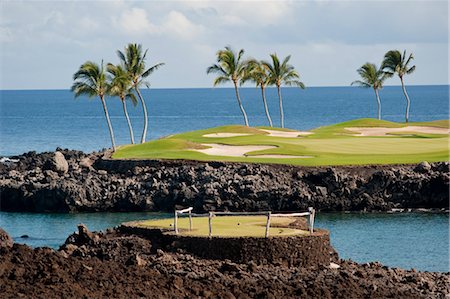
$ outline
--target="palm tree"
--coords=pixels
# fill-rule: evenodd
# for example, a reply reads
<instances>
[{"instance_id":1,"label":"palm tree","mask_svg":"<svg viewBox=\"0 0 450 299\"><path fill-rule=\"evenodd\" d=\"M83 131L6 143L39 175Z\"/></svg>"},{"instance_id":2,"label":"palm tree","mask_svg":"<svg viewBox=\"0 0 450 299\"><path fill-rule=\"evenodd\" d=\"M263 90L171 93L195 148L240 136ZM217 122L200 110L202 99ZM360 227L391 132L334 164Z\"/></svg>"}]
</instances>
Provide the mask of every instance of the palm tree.
<instances>
[{"instance_id":1,"label":"palm tree","mask_svg":"<svg viewBox=\"0 0 450 299\"><path fill-rule=\"evenodd\" d=\"M100 98L103 108L107 122L111 139L113 151L116 150L114 134L105 100L109 87L108 79L104 69L104 65L102 60L101 66L94 62L88 61L81 65L79 69L73 76L74 82L71 88L71 91L74 92L76 98L82 95L90 97L98 96Z\"/></svg>"},{"instance_id":2,"label":"palm tree","mask_svg":"<svg viewBox=\"0 0 450 299\"><path fill-rule=\"evenodd\" d=\"M111 84L109 90L109 94L112 96L118 96L122 102L123 110L128 124L130 135L132 145L135 143L133 131L131 122L127 111L126 104L126 99L130 100L135 107L138 103L135 95L131 92L132 83L130 78L126 70L122 65L107 64L107 70L112 76Z\"/></svg>"},{"instance_id":3,"label":"palm tree","mask_svg":"<svg viewBox=\"0 0 450 299\"><path fill-rule=\"evenodd\" d=\"M282 98L281 93L281 85L294 86L304 89L305 87L304 83L299 80L300 76L299 75L292 65L288 64L291 56L289 55L285 58L281 64L279 59L276 54L271 54L272 63L265 61L262 62L264 66L268 69L269 75L269 83L276 85L278 93L280 113L281 127L284 128L284 115Z\"/></svg>"},{"instance_id":4,"label":"palm tree","mask_svg":"<svg viewBox=\"0 0 450 299\"><path fill-rule=\"evenodd\" d=\"M379 95L379 91L383 86L384 81L387 77L386 73L381 69L383 68L378 69L376 65L372 63L367 63L360 67L357 71L361 78L361 80L358 80L351 83L351 85L357 85L368 88L373 88L376 96L378 107L378 119L381 120L381 103Z\"/></svg>"},{"instance_id":5,"label":"palm tree","mask_svg":"<svg viewBox=\"0 0 450 299\"><path fill-rule=\"evenodd\" d=\"M382 68L389 77L391 77L395 74L397 74L401 80L402 88L404 94L407 102L405 117L406 123L408 123L409 119L410 100L404 83L404 75L410 74L414 72L416 67L415 65L409 66L410 62L414 59L412 52L406 60L406 49L403 53L403 55L397 50L391 50L386 53L384 57L384 62L383 60Z\"/></svg>"},{"instance_id":6,"label":"palm tree","mask_svg":"<svg viewBox=\"0 0 450 299\"><path fill-rule=\"evenodd\" d=\"M118 49L117 53L124 66L130 77L132 83L132 87L136 92L141 102L143 108L144 118L144 124L143 131L141 139L141 143L145 142L146 138L148 123L148 117L146 105L139 88L143 85L150 87L149 83L144 80L155 71L165 64L163 63L158 63L147 69L146 70L145 62L146 56L148 49L143 54L142 50L142 46L139 44L135 44L131 43L126 47L124 52L119 51Z\"/></svg>"},{"instance_id":7,"label":"palm tree","mask_svg":"<svg viewBox=\"0 0 450 299\"><path fill-rule=\"evenodd\" d=\"M271 119L267 104L265 93L265 89L269 82L269 78L267 68L259 61L254 60L249 62L249 66L247 71L242 80L241 83L243 83L249 80L255 83L257 88L259 86L261 90L262 98L265 111L270 127L273 127L272 119Z\"/></svg>"},{"instance_id":8,"label":"palm tree","mask_svg":"<svg viewBox=\"0 0 450 299\"><path fill-rule=\"evenodd\" d=\"M218 77L214 81L214 86L230 81L234 83L235 92L239 107L243 115L245 124L247 126L249 126L247 115L241 101L238 88L238 85L244 76L247 69L248 65L247 61L243 61L242 58L244 54L244 50L242 48L237 54L228 46L223 50L219 50L217 53L217 63L207 68L207 74L214 73L218 74Z\"/></svg>"}]
</instances>

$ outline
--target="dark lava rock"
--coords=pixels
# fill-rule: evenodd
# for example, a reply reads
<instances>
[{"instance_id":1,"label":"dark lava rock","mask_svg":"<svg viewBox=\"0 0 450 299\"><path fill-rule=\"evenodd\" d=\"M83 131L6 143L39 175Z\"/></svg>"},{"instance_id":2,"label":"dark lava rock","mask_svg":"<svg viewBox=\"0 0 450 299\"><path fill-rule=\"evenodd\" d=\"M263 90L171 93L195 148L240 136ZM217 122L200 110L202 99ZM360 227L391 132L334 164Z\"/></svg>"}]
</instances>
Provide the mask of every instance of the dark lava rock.
<instances>
[{"instance_id":1,"label":"dark lava rock","mask_svg":"<svg viewBox=\"0 0 450 299\"><path fill-rule=\"evenodd\" d=\"M305 210L309 207L324 211L385 211L395 208L449 209L449 188L450 174L448 162L431 163L423 162L418 165L393 165L318 167L304 167L281 165L211 162L152 160L110 160L104 157L106 153L86 153L60 149L57 153L40 153L30 152L13 158L16 162L0 167L0 209L6 211L59 212L134 211L173 211L174 207L180 208L192 206L197 213L211 210L234 211L292 211ZM55 157L62 155L68 166L67 173L64 166L56 166Z\"/></svg>"},{"instance_id":2,"label":"dark lava rock","mask_svg":"<svg viewBox=\"0 0 450 299\"><path fill-rule=\"evenodd\" d=\"M421 173L428 173L432 168L430 164L426 161L424 161L420 163L414 168L414 171Z\"/></svg>"},{"instance_id":3,"label":"dark lava rock","mask_svg":"<svg viewBox=\"0 0 450 299\"><path fill-rule=\"evenodd\" d=\"M91 233L99 237L96 243L82 245L84 254L80 256L79 247L69 254L65 250L55 251L49 248L33 248L15 243L12 247L0 248L0 292L2 298L164 298L410 298L446 298L450 294L449 273L420 272L387 267L378 263L358 264L352 261L340 260L336 262L339 267L314 266L305 268L301 267L287 267L275 264L240 264L209 259L202 259L195 256L173 252L165 252L159 255L152 251L148 240L132 235L123 235L114 230L107 233ZM108 253L108 258L101 255Z\"/></svg>"},{"instance_id":4,"label":"dark lava rock","mask_svg":"<svg viewBox=\"0 0 450 299\"><path fill-rule=\"evenodd\" d=\"M14 242L7 232L0 228L0 248L3 247L12 247Z\"/></svg>"},{"instance_id":5,"label":"dark lava rock","mask_svg":"<svg viewBox=\"0 0 450 299\"><path fill-rule=\"evenodd\" d=\"M44 169L49 170L50 170L61 173L67 173L69 166L67 161L62 153L58 151L55 151L53 157L47 160L47 161L45 165L44 164Z\"/></svg>"}]
</instances>

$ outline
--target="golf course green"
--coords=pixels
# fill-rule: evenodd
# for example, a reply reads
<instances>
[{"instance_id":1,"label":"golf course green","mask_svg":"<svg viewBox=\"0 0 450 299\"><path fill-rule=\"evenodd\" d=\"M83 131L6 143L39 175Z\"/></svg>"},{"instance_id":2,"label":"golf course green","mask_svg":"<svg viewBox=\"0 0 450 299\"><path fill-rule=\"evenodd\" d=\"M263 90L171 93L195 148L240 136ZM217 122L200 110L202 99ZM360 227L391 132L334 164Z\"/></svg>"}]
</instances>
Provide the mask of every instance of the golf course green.
<instances>
[{"instance_id":1,"label":"golf course green","mask_svg":"<svg viewBox=\"0 0 450 299\"><path fill-rule=\"evenodd\" d=\"M265 237L267 216L217 216L212 218L212 235L222 237ZM189 220L186 216L178 218L178 224L179 234L187 236L208 236L209 230L208 217L193 217L192 221L193 225L191 232L189 229ZM272 217L269 232L270 236L281 236L304 235L308 235L309 231L287 226L296 220L295 218L285 217ZM173 229L174 218L165 218L167 219L149 220L140 221L133 224L133 226L147 228Z\"/></svg>"},{"instance_id":2,"label":"golf course green","mask_svg":"<svg viewBox=\"0 0 450 299\"><path fill-rule=\"evenodd\" d=\"M174 135L141 144L120 146L111 158L115 159L181 159L205 161L221 161L286 164L310 166L329 165L399 164L408 163L447 161L449 157L449 120L411 123L407 124L371 119L359 119L317 128L308 132L266 127L248 127L237 125L224 126L189 132Z\"/></svg>"}]
</instances>

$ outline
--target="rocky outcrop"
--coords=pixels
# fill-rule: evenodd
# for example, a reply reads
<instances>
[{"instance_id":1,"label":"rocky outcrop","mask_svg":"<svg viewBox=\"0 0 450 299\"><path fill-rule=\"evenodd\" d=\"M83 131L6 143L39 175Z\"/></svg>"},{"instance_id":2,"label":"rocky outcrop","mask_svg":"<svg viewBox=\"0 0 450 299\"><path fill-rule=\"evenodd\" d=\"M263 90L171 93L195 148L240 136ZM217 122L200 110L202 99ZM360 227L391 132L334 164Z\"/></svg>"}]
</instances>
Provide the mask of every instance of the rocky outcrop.
<instances>
[{"instance_id":1,"label":"rocky outcrop","mask_svg":"<svg viewBox=\"0 0 450 299\"><path fill-rule=\"evenodd\" d=\"M3 247L12 247L13 245L13 241L11 237L10 237L8 233L1 228L0 229L0 248Z\"/></svg>"},{"instance_id":2,"label":"rocky outcrop","mask_svg":"<svg viewBox=\"0 0 450 299\"><path fill-rule=\"evenodd\" d=\"M282 211L305 210L309 205L324 211L384 211L396 208L422 208L449 209L449 162L421 163L417 165L401 165L338 167L299 167L283 165L182 161L140 161L103 159L104 153L85 154L81 152L57 149L68 163L67 172L47 167L55 161L55 153L37 154L33 152L11 158L19 161L15 163L0 163L0 210L41 212L46 211L71 212L80 211L171 211L175 207L193 206L196 211L218 210L247 211L267 210Z\"/></svg>"},{"instance_id":3,"label":"rocky outcrop","mask_svg":"<svg viewBox=\"0 0 450 299\"><path fill-rule=\"evenodd\" d=\"M123 234L116 230L109 230L103 233L90 233L82 228L77 234L83 237L69 239L58 252L49 248L33 249L24 245L15 244L10 248L0 248L0 292L2 298L177 298L352 298L447 298L450 292L448 281L450 277L448 273L420 272L395 268L389 268L378 263L359 264L351 261L339 260L329 265L320 265L308 267L287 267L281 264L271 263L256 264L252 261L245 263L237 263L227 260L203 259L181 251L173 252L154 248L149 240L133 235Z\"/></svg>"},{"instance_id":4,"label":"rocky outcrop","mask_svg":"<svg viewBox=\"0 0 450 299\"><path fill-rule=\"evenodd\" d=\"M338 260L338 255L330 243L329 231L319 229L315 229L313 234L309 235L281 236L272 236L267 238L253 237L213 237L211 238L199 236L179 235L173 234L173 230L168 230L136 226L136 223L131 222L122 224L118 229L121 233L132 235L141 236L151 241L155 250L174 251L174 252L183 251L197 256L203 258L221 260L229 260L238 263L273 264L284 265L290 267L305 267L321 265L328 265L332 262ZM68 242L73 242L69 238Z\"/></svg>"},{"instance_id":5,"label":"rocky outcrop","mask_svg":"<svg viewBox=\"0 0 450 299\"><path fill-rule=\"evenodd\" d=\"M68 169L68 163L63 154L59 151L55 151L53 155L50 159L48 159L44 165L44 170L48 170L53 171L64 174L67 173Z\"/></svg>"}]
</instances>

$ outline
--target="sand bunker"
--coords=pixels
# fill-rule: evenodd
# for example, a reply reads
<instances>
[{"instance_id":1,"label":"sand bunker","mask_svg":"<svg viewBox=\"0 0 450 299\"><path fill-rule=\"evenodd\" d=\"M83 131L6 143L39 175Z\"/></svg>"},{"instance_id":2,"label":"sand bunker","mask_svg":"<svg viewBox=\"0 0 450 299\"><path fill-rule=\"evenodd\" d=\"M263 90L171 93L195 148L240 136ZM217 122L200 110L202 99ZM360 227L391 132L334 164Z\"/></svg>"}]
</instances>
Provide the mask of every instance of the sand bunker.
<instances>
[{"instance_id":1,"label":"sand bunker","mask_svg":"<svg viewBox=\"0 0 450 299\"><path fill-rule=\"evenodd\" d=\"M201 137L218 138L229 137L246 136L250 135L252 134L242 133L214 133L210 134L206 134Z\"/></svg>"},{"instance_id":2,"label":"sand bunker","mask_svg":"<svg viewBox=\"0 0 450 299\"><path fill-rule=\"evenodd\" d=\"M219 144L211 144L203 144L202 145L211 147L206 149L196 149L196 151L210 155L221 156L240 157L244 157L247 152L270 149L276 148L276 146L272 146L268 145L265 146L261 145L253 145L239 146Z\"/></svg>"},{"instance_id":3,"label":"sand bunker","mask_svg":"<svg viewBox=\"0 0 450 299\"><path fill-rule=\"evenodd\" d=\"M260 130L269 133L268 136L279 137L291 138L295 138L299 136L304 136L308 135L313 134L312 132L304 131L282 131L274 130L262 129Z\"/></svg>"},{"instance_id":4,"label":"sand bunker","mask_svg":"<svg viewBox=\"0 0 450 299\"><path fill-rule=\"evenodd\" d=\"M419 126L407 126L405 127L397 128L375 127L358 127L344 128L346 130L357 133L356 136L385 136L390 133L401 133L403 132L407 134L413 132L417 133L434 134L449 134L450 130L446 128L431 127Z\"/></svg>"},{"instance_id":5,"label":"sand bunker","mask_svg":"<svg viewBox=\"0 0 450 299\"><path fill-rule=\"evenodd\" d=\"M300 156L286 155L268 154L258 155L246 156L246 153L256 151L276 148L276 146L266 145L249 145L243 146L235 145L213 144L203 144L202 145L211 147L206 149L195 149L195 151L210 155L221 156L238 157L261 158L275 158L279 159L298 158L312 158L312 156Z\"/></svg>"},{"instance_id":6,"label":"sand bunker","mask_svg":"<svg viewBox=\"0 0 450 299\"><path fill-rule=\"evenodd\" d=\"M255 155L249 156L247 157L258 158L274 158L281 159L304 158L313 158L313 156L303 156L285 155L268 154L266 155Z\"/></svg>"}]
</instances>

